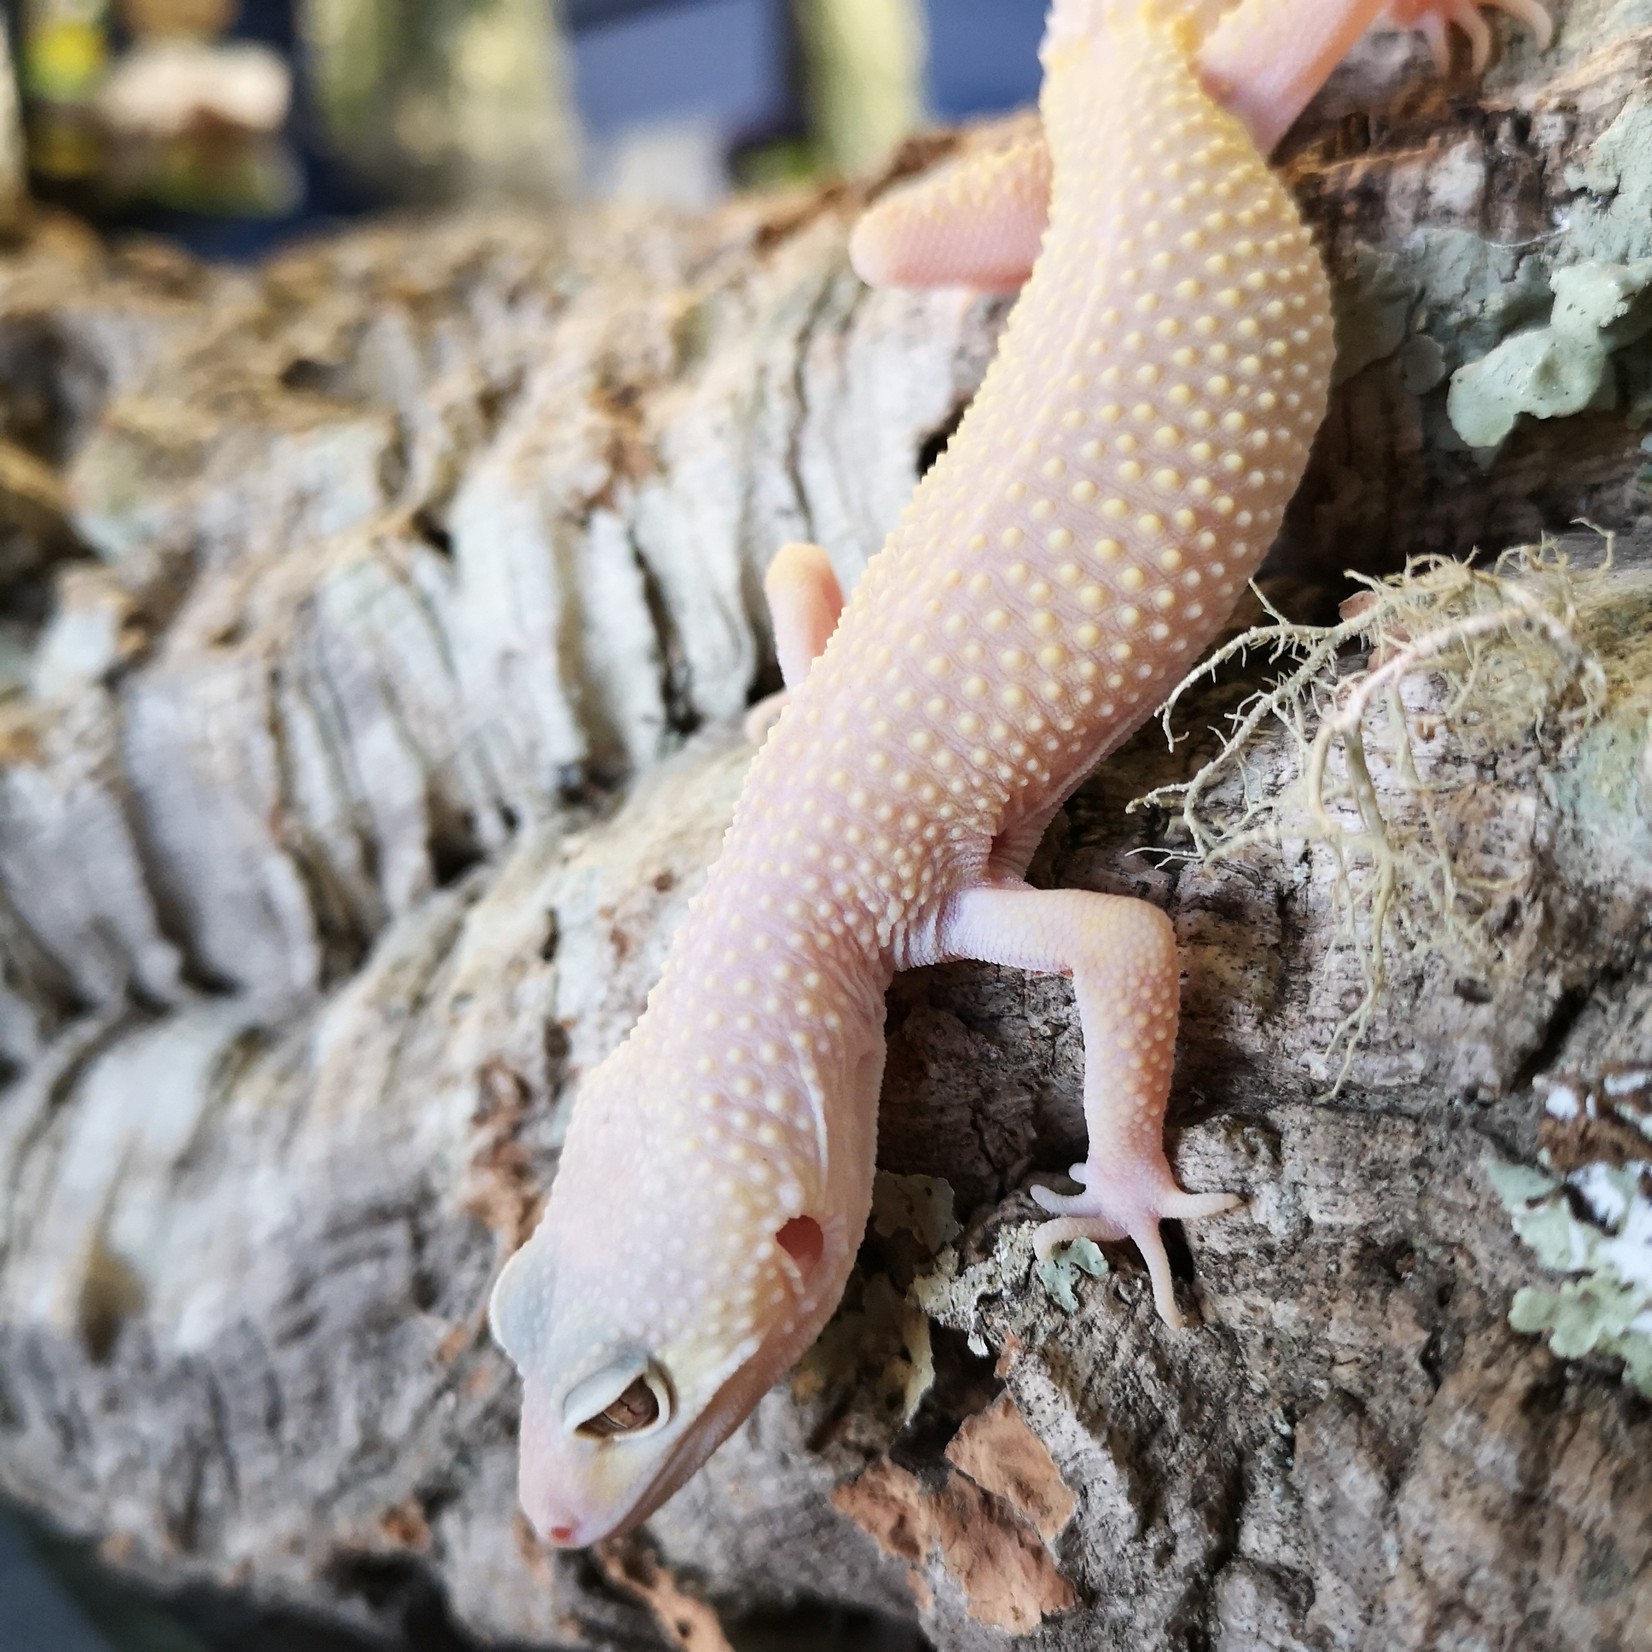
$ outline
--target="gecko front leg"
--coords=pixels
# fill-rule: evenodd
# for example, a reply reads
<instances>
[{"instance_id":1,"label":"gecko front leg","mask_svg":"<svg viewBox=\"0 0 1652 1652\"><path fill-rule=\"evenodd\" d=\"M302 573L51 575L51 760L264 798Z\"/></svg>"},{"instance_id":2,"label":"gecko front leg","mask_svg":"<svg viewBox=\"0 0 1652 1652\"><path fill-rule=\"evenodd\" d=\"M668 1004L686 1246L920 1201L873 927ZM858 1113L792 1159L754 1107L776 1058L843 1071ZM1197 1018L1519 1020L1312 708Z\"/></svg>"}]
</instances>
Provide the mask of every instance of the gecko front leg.
<instances>
[{"instance_id":1,"label":"gecko front leg","mask_svg":"<svg viewBox=\"0 0 1652 1652\"><path fill-rule=\"evenodd\" d=\"M994 293L1013 293L1024 284L1037 256L1047 219L1051 163L1047 146L1036 127L1023 131L1005 145L951 163L893 193L860 218L850 238L850 260L861 278L873 286L915 287L954 284Z\"/></svg>"},{"instance_id":2,"label":"gecko front leg","mask_svg":"<svg viewBox=\"0 0 1652 1652\"><path fill-rule=\"evenodd\" d=\"M983 961L1072 977L1085 1048L1084 1112L1088 1135L1087 1160L1070 1171L1084 1190L1068 1197L1039 1187L1033 1197L1057 1218L1039 1228L1035 1243L1041 1259L1065 1241L1080 1237L1134 1240L1148 1266L1157 1310L1172 1328L1182 1325L1159 1225L1166 1218L1199 1218L1228 1210L1243 1202L1233 1193L1190 1193L1179 1188L1163 1150L1163 1122L1172 1074L1179 1007L1179 968L1174 931L1162 911L1140 900L1072 890L1043 891L1018 882L975 887L952 897L941 919L940 957Z\"/></svg>"}]
</instances>

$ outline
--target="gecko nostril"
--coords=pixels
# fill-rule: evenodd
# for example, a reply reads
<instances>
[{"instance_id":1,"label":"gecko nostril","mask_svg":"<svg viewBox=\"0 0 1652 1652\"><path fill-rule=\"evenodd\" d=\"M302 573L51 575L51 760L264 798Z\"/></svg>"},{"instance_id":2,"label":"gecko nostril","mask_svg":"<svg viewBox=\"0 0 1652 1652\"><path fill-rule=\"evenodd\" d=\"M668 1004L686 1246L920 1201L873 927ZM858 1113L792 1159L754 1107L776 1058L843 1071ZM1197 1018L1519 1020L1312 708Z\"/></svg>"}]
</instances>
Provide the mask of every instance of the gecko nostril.
<instances>
[{"instance_id":1,"label":"gecko nostril","mask_svg":"<svg viewBox=\"0 0 1652 1652\"><path fill-rule=\"evenodd\" d=\"M776 1242L798 1268L802 1283L806 1286L823 1254L824 1236L821 1225L811 1217L801 1216L789 1219L775 1234Z\"/></svg>"}]
</instances>

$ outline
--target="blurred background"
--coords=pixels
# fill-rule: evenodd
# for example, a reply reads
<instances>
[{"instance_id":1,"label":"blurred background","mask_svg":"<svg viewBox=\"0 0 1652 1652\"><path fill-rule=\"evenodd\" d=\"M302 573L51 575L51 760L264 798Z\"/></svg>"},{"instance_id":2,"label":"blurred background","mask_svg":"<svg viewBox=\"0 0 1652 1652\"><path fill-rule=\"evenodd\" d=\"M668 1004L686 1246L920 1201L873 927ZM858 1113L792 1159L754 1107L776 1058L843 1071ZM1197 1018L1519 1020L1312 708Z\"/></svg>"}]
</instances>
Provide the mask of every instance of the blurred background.
<instances>
[{"instance_id":1,"label":"blurred background","mask_svg":"<svg viewBox=\"0 0 1652 1652\"><path fill-rule=\"evenodd\" d=\"M518 204L531 210L578 196L695 208L734 188L872 166L913 128L1001 111L1033 99L1044 0L64 0L4 0L14 73L0 89L0 117L25 138L2 183L14 207L22 189L106 227L165 233L207 257L251 257L315 225L402 205Z\"/></svg>"}]
</instances>

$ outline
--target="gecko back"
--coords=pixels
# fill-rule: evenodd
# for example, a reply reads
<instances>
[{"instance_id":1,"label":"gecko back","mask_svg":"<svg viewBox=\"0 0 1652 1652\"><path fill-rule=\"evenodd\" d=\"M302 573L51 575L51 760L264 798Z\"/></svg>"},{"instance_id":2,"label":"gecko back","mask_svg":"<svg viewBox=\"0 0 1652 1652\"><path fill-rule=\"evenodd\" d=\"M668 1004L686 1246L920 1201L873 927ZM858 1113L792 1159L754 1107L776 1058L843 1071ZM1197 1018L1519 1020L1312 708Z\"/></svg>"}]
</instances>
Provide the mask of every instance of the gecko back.
<instances>
[{"instance_id":1,"label":"gecko back","mask_svg":"<svg viewBox=\"0 0 1652 1652\"><path fill-rule=\"evenodd\" d=\"M842 938L881 951L939 894L980 877L994 846L1044 818L1103 755L1142 722L1218 629L1274 537L1324 411L1332 352L1328 284L1296 205L1239 123L1203 92L1191 64L1192 26L1158 21L1151 8L1117 5L1106 36L1052 41L1042 106L1053 160L1052 214L1041 253L980 392L854 593L840 625L755 765L727 853L742 875L806 876L807 842L819 847ZM775 842L797 842L800 853L776 861Z\"/></svg>"},{"instance_id":2,"label":"gecko back","mask_svg":"<svg viewBox=\"0 0 1652 1652\"><path fill-rule=\"evenodd\" d=\"M537 1526L555 1542L580 1543L639 1520L678 1487L817 1334L842 1292L869 1209L882 1046L882 990L950 896L1014 866L1060 799L1145 716L1215 631L1273 536L1323 410L1331 351L1326 283L1306 230L1241 125L1205 95L1191 66L1192 31L1146 8L1124 7L1105 35L1051 41L1043 106L1053 160L1053 216L1036 266L975 402L857 588L839 626L755 760L719 861L677 936L660 982L626 1044L585 1079L543 1224L502 1274L492 1308L495 1333L523 1371L522 1497Z\"/></svg>"}]
</instances>

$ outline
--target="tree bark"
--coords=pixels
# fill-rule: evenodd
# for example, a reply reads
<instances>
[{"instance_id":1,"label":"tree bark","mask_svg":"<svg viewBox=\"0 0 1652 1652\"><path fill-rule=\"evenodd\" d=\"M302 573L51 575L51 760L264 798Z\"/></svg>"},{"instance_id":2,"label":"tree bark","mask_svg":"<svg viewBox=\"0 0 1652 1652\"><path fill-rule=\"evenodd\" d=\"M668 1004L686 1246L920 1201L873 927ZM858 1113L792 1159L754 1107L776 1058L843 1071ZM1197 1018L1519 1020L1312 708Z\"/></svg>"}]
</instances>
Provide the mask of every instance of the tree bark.
<instances>
[{"instance_id":1,"label":"tree bark","mask_svg":"<svg viewBox=\"0 0 1652 1652\"><path fill-rule=\"evenodd\" d=\"M1346 568L1384 574L1414 555L1529 542L1587 516L1619 537L1565 625L1599 670L1591 704L1495 739L1434 672L1404 686L1434 817L1458 864L1485 881L1481 952L1397 951L1341 1088L1327 1049L1366 985L1329 852L1287 809L1273 841L1200 865L1169 808L1124 809L1213 755L1208 726L1271 676L1258 656L1188 702L1175 750L1149 729L1073 800L1034 866L1040 882L1147 894L1175 916L1188 970L1171 1141L1188 1185L1239 1187L1249 1207L1173 1240L1192 1331L1165 1331L1128 1246L1037 1277L1027 1188L1078 1149L1080 1042L1068 984L970 965L904 975L891 993L878 1212L844 1309L817 1349L635 1544L575 1558L542 1550L513 1511L516 1380L482 1322L489 1279L538 1214L578 1077L625 1033L719 840L749 758L738 715L775 680L759 604L762 568L787 538L821 541L852 582L980 382L1004 308L957 295L868 294L842 253L863 188L737 202L711 216L407 223L348 233L244 273L211 272L147 245L109 251L52 222L0 268L0 437L20 460L0 467L1 666L23 682L0 702L0 1487L157 1581L208 1580L367 1620L410 1572L433 1575L469 1631L543 1646L712 1646L722 1622L809 1599L919 1620L937 1647L1133 1648L1638 1648L1652 1642L1652 1413L1618 1344L1546 1342L1509 1324L1517 1293L1560 1289L1525 1241L1600 1167L1637 1166L1634 1074L1652 1063L1652 603L1641 432L1652 360L1639 316L1652 250L1652 32L1631 0L1577 0L1548 56L1516 44L1481 88L1433 79L1408 38L1370 41L1285 143L1282 163L1319 230L1338 289L1341 382L1267 588L1296 618L1329 618ZM1252 793L1288 795L1300 748L1281 727L1249 753ZM1379 808L1416 818L1419 790L1393 762L1373 771ZM1578 322L1567 270L1622 296L1612 314ZM892 172L930 165L986 133L913 143ZM1604 1109L1569 1123L1543 1101L1563 1079ZM1495 449L1464 438L1533 405ZM1510 683L1530 655L1490 652Z\"/></svg>"}]
</instances>

